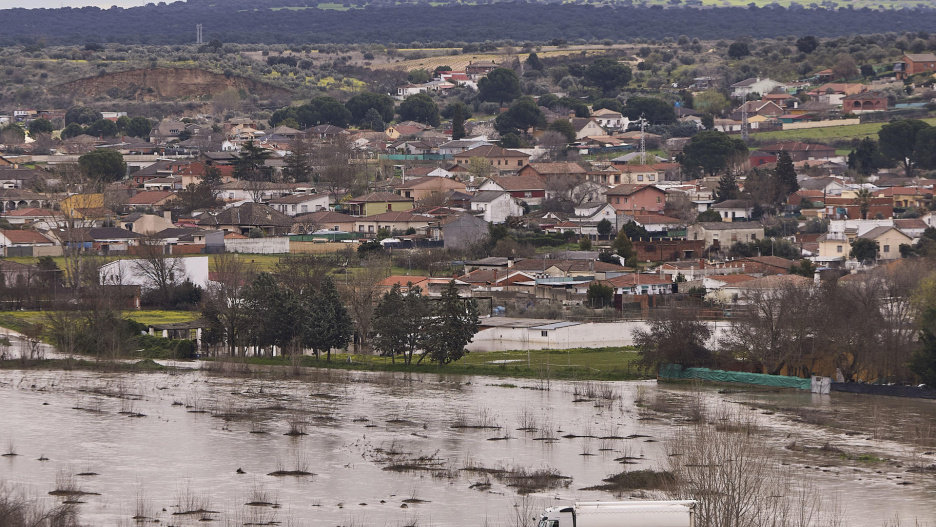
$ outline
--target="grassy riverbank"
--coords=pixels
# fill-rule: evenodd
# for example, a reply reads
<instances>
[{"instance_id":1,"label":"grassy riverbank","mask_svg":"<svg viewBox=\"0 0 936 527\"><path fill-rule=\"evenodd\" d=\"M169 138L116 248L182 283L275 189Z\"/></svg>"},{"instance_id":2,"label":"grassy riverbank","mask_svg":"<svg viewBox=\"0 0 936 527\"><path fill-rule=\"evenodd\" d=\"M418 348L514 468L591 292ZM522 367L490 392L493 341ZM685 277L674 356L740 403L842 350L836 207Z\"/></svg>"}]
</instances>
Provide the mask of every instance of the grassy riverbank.
<instances>
[{"instance_id":1,"label":"grassy riverbank","mask_svg":"<svg viewBox=\"0 0 936 527\"><path fill-rule=\"evenodd\" d=\"M570 380L633 380L655 378L639 365L637 352L628 346L609 348L553 350L482 352L470 353L457 362L441 366L425 361L421 364L405 365L399 356L394 363L388 356L333 354L331 361L326 361L324 354L317 360L312 356L303 356L300 366L367 371L383 371L495 376L508 378ZM293 366L289 358L276 357L272 358L251 358L243 359L247 364Z\"/></svg>"},{"instance_id":2,"label":"grassy riverbank","mask_svg":"<svg viewBox=\"0 0 936 527\"><path fill-rule=\"evenodd\" d=\"M615 348L487 352L470 353L457 362L442 366L431 363L407 365L399 358L394 363L390 358L368 355L333 354L331 361L326 361L324 354L318 361L314 356L303 356L298 362L286 357L263 357L208 359L206 369L222 374L243 375L281 373L285 376L303 377L305 368L313 368L384 372L402 372L488 376L504 378L551 380L631 380L648 379L656 377L638 364L638 354L631 348ZM128 371L153 371L167 368L147 359L136 362L121 362L83 358L67 359L22 360L16 359L0 361L0 369L18 369Z\"/></svg>"}]
</instances>

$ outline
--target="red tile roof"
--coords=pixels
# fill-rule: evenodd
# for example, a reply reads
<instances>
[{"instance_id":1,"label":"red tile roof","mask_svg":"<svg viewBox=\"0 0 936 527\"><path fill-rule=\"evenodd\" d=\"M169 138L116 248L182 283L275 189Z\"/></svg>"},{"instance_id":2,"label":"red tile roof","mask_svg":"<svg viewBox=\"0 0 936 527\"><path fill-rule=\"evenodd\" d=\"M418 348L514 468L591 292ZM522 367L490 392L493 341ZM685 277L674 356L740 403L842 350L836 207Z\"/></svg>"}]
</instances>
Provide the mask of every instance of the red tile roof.
<instances>
[{"instance_id":1,"label":"red tile roof","mask_svg":"<svg viewBox=\"0 0 936 527\"><path fill-rule=\"evenodd\" d=\"M141 192L128 199L127 205L150 205L165 200L171 196L176 195L170 191L155 190L153 191L147 191Z\"/></svg>"},{"instance_id":2,"label":"red tile roof","mask_svg":"<svg viewBox=\"0 0 936 527\"><path fill-rule=\"evenodd\" d=\"M0 233L12 243L17 244L49 244L53 242L37 231L29 230L2 230Z\"/></svg>"}]
</instances>

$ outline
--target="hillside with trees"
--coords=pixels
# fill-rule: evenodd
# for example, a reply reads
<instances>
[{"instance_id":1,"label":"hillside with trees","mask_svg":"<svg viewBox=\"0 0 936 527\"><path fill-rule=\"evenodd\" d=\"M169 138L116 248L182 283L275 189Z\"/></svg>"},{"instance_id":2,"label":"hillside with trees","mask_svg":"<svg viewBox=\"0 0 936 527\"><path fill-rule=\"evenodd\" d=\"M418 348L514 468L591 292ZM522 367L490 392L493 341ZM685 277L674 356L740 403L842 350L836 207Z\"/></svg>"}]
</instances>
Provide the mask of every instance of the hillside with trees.
<instances>
[{"instance_id":1,"label":"hillside with trees","mask_svg":"<svg viewBox=\"0 0 936 527\"><path fill-rule=\"evenodd\" d=\"M929 30L936 25L936 9L897 9L881 10L819 7L806 9L801 6L731 7L712 9L614 6L559 4L498 3L487 5L412 5L387 7L371 4L360 10L283 9L283 0L267 0L237 9L232 1L221 6L200 2L151 3L141 7L102 10L96 7L0 11L5 23L0 45L83 44L89 42L107 42L168 45L193 42L196 22L205 24L205 40L218 39L223 42L256 43L397 43L462 41L473 42L502 39L541 40L675 38L681 35L709 39L751 34L754 27L759 37L816 35L830 36L891 31L898 27L904 31Z\"/></svg>"}]
</instances>

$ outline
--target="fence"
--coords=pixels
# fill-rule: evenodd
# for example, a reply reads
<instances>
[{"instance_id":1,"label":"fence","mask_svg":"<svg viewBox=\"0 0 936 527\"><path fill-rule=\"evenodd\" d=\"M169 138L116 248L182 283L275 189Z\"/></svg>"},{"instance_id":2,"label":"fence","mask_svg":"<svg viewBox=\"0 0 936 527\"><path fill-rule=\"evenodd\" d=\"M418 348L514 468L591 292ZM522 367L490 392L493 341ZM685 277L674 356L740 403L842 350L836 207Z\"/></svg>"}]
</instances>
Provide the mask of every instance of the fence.
<instances>
[{"instance_id":1,"label":"fence","mask_svg":"<svg viewBox=\"0 0 936 527\"><path fill-rule=\"evenodd\" d=\"M928 117L929 111L925 108L913 108L882 112L876 112L861 114L859 118L861 123L869 123L888 122L894 119L920 119Z\"/></svg>"},{"instance_id":2,"label":"fence","mask_svg":"<svg viewBox=\"0 0 936 527\"><path fill-rule=\"evenodd\" d=\"M695 379L718 382L728 382L807 390L811 390L811 379L806 379L795 377L739 372L732 372L720 370L713 370L706 368L685 368L677 364L665 364L660 366L658 378L665 379Z\"/></svg>"},{"instance_id":3,"label":"fence","mask_svg":"<svg viewBox=\"0 0 936 527\"><path fill-rule=\"evenodd\" d=\"M792 123L784 123L782 127L783 131L790 130L794 130L818 128L854 125L860 124L864 120L860 118L854 119L847 119L831 120L810 122Z\"/></svg>"},{"instance_id":4,"label":"fence","mask_svg":"<svg viewBox=\"0 0 936 527\"><path fill-rule=\"evenodd\" d=\"M4 248L6 257L22 257L61 256L63 255L63 250L62 246L14 246Z\"/></svg>"},{"instance_id":5,"label":"fence","mask_svg":"<svg viewBox=\"0 0 936 527\"><path fill-rule=\"evenodd\" d=\"M324 242L326 243L307 241L291 241L289 245L289 252L293 254L325 254L348 250L357 250L359 243L355 242L351 243L341 242Z\"/></svg>"},{"instance_id":6,"label":"fence","mask_svg":"<svg viewBox=\"0 0 936 527\"><path fill-rule=\"evenodd\" d=\"M936 399L936 390L922 388L911 386L876 385L852 383L832 383L831 390L848 393L891 396L902 397L932 399Z\"/></svg>"},{"instance_id":7,"label":"fence","mask_svg":"<svg viewBox=\"0 0 936 527\"><path fill-rule=\"evenodd\" d=\"M453 155L443 154L381 154L378 159L398 161L410 161L449 160L453 159Z\"/></svg>"}]
</instances>

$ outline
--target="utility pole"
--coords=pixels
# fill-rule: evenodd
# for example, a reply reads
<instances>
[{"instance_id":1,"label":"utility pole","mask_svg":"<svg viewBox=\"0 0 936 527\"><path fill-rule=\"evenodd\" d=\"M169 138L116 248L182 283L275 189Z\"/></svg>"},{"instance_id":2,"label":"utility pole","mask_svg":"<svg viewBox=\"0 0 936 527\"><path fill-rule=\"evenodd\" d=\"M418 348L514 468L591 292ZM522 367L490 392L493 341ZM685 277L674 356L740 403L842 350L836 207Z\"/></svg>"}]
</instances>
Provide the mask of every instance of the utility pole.
<instances>
[{"instance_id":1,"label":"utility pole","mask_svg":"<svg viewBox=\"0 0 936 527\"><path fill-rule=\"evenodd\" d=\"M742 114L741 135L741 139L746 142L748 139L748 109L746 97L742 105Z\"/></svg>"},{"instance_id":2,"label":"utility pole","mask_svg":"<svg viewBox=\"0 0 936 527\"><path fill-rule=\"evenodd\" d=\"M644 114L641 114L640 121L640 154L641 164L644 165L646 164L646 156L645 133L646 119L644 118Z\"/></svg>"},{"instance_id":3,"label":"utility pole","mask_svg":"<svg viewBox=\"0 0 936 527\"><path fill-rule=\"evenodd\" d=\"M202 24L197 24L196 27L196 44L203 44L202 28L203 28Z\"/></svg>"}]
</instances>

